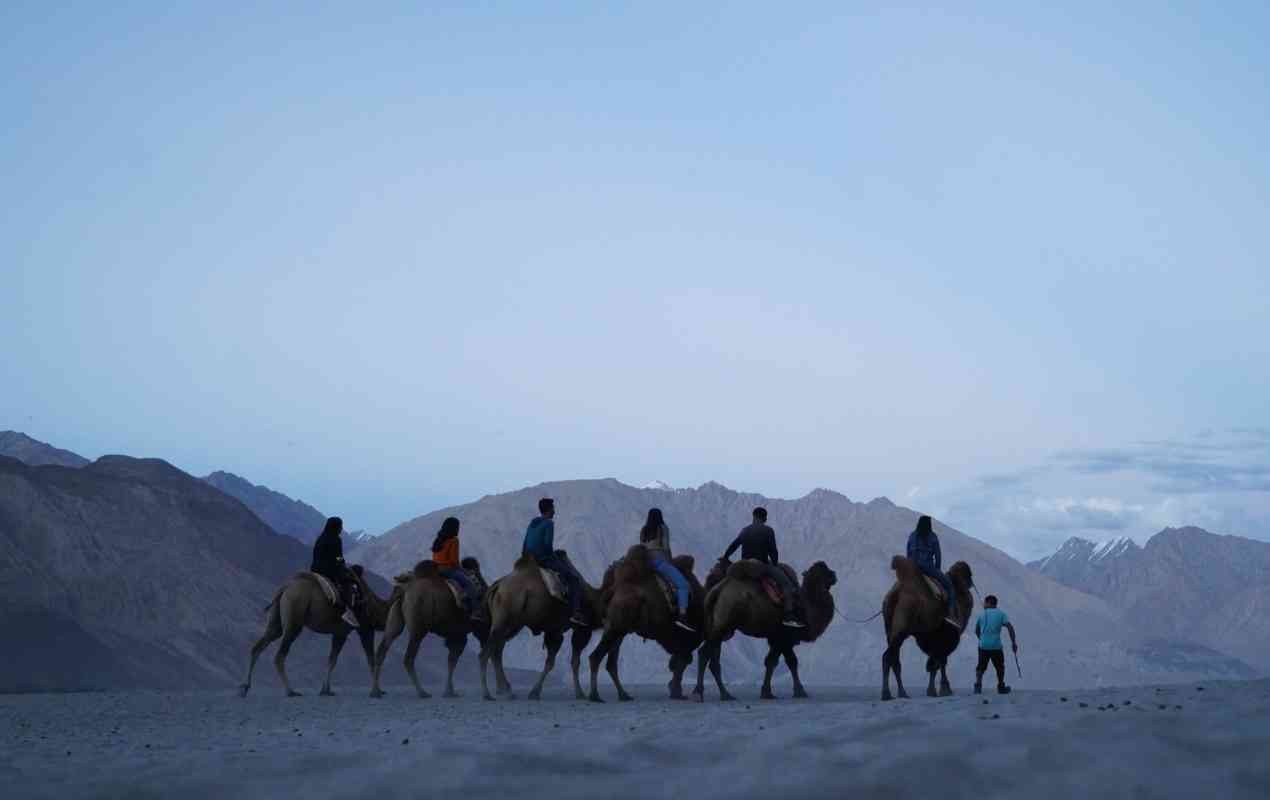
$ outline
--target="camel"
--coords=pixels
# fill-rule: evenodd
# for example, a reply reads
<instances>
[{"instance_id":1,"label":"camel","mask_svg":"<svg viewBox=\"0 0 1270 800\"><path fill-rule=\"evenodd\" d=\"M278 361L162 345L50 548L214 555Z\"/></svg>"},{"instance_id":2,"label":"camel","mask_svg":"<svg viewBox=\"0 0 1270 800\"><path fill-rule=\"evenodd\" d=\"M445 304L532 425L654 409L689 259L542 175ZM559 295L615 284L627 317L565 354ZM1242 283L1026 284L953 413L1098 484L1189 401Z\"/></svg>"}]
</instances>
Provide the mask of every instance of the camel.
<instances>
[{"instance_id":1,"label":"camel","mask_svg":"<svg viewBox=\"0 0 1270 800\"><path fill-rule=\"evenodd\" d=\"M467 612L455 597L434 561L426 560L418 563L412 572L397 577L393 580L399 591L394 591L394 600L388 613L383 635L374 660L371 698L384 697L380 682L384 661L393 642L406 628L410 635L404 658L404 666L413 683L419 698L425 699L431 696L420 684L414 665L420 645L428 633L437 634L445 640L448 653L448 671L444 698L458 697L453 684L455 668L466 646L468 634L473 634L483 643L489 631L488 621L477 623L469 619ZM473 557L463 560L463 567L479 574L479 564Z\"/></svg>"},{"instance_id":2,"label":"camel","mask_svg":"<svg viewBox=\"0 0 1270 800\"><path fill-rule=\"evenodd\" d=\"M515 695L505 674L502 658L505 644L526 626L537 635L542 632L547 655L543 670L527 698L538 701L547 676L554 667L556 655L563 643L564 632L573 628L571 666L576 698L585 699L579 679L581 653L591 639L594 628L571 626L569 605L551 596L541 576L540 568L532 556L522 555L514 564L512 572L497 581L485 594L483 606L491 627L479 655L483 698L493 700L488 688L486 670L488 662L493 662L499 693L508 699L514 699ZM603 606L597 590L584 582L584 607L588 607L592 620L603 620ZM555 551L560 558L568 560L564 551Z\"/></svg>"},{"instance_id":3,"label":"camel","mask_svg":"<svg viewBox=\"0 0 1270 800\"><path fill-rule=\"evenodd\" d=\"M314 632L332 636L327 672L320 694L332 697L331 677L339 655L349 634L356 630L342 619L342 610L332 604L312 573L302 572L295 575L276 591L268 607L265 631L251 649L249 666L245 681L239 686L240 696L246 697L250 689L252 676L257 658L274 640L283 639L273 660L288 697L297 697L301 694L291 688L285 669L285 661L293 643L306 627ZM365 581L362 566L356 565L351 571L366 602L365 611L370 626L357 629L370 669L374 669L374 631L383 629L390 603L378 597Z\"/></svg>"},{"instance_id":4,"label":"camel","mask_svg":"<svg viewBox=\"0 0 1270 800\"><path fill-rule=\"evenodd\" d=\"M883 673L882 701L892 700L889 677L894 670L899 698L908 698L902 680L900 650L906 638L912 635L927 657L927 670L929 674L928 696L948 696L953 694L947 674L947 659L959 644L960 637L973 611L974 603L971 591L974 587L972 572L966 562L958 561L946 572L956 595L958 629L954 628L945 621L946 601L936 595L915 564L905 557L896 555L890 564L896 575L896 582L885 596L882 610L887 646L882 657ZM935 689L936 672L940 673L941 685L939 693Z\"/></svg>"},{"instance_id":5,"label":"camel","mask_svg":"<svg viewBox=\"0 0 1270 800\"><path fill-rule=\"evenodd\" d=\"M694 558L686 554L673 559L673 564L688 580L692 590L689 608L689 624L695 624L697 632L690 632L675 624L675 612L650 565L645 545L637 544L630 548L625 558L610 566L603 580L601 593L605 606L605 623L602 638L589 657L591 676L589 700L603 703L597 689L597 676L600 664L607 656L607 669L622 701L633 700L621 684L618 669L620 649L624 638L631 633L655 641L670 654L669 668L672 674L668 687L671 699L685 699L682 687L683 673L692 662L694 650L701 644L702 588L693 574Z\"/></svg>"},{"instance_id":6,"label":"camel","mask_svg":"<svg viewBox=\"0 0 1270 800\"><path fill-rule=\"evenodd\" d=\"M720 664L722 643L738 632L768 641L769 651L764 661L765 675L760 695L763 700L776 699L771 686L772 677L782 655L793 677L795 698L802 699L808 696L799 676L795 647L800 643L816 641L827 629L836 610L830 590L837 582L836 574L822 561L818 561L803 573L799 593L807 624L805 628L792 628L782 625L782 609L766 595L759 582L759 572L751 562L741 561L734 563L721 558L708 577L704 613L705 633L698 659L698 679L692 695L697 702L704 701L704 672L708 665L717 685L721 701L735 700L723 684ZM793 569L782 565L793 576Z\"/></svg>"}]
</instances>

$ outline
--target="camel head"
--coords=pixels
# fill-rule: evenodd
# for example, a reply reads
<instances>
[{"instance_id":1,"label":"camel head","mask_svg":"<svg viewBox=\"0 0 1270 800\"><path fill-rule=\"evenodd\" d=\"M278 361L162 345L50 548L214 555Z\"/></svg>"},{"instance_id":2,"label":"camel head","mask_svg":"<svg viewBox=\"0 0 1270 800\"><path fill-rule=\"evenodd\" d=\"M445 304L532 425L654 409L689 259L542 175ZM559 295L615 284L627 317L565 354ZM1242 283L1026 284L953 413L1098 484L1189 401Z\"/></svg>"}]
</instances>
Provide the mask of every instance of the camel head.
<instances>
[{"instance_id":1,"label":"camel head","mask_svg":"<svg viewBox=\"0 0 1270 800\"><path fill-rule=\"evenodd\" d=\"M812 591L823 591L827 593L837 582L836 573L822 561L818 561L802 573L804 587Z\"/></svg>"},{"instance_id":2,"label":"camel head","mask_svg":"<svg viewBox=\"0 0 1270 800\"><path fill-rule=\"evenodd\" d=\"M948 571L948 575L953 584L958 587L967 592L975 587L971 569L967 563L963 561L957 561Z\"/></svg>"}]
</instances>

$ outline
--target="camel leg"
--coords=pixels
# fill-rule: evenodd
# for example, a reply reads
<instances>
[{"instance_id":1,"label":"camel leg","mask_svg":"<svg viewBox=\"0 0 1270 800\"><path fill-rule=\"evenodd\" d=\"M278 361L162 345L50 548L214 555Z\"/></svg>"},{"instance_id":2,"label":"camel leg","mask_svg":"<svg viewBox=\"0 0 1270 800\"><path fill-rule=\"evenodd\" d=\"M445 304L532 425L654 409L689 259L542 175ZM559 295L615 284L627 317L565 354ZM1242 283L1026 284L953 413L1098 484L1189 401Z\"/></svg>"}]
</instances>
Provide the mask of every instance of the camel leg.
<instances>
[{"instance_id":1,"label":"camel leg","mask_svg":"<svg viewBox=\"0 0 1270 800\"><path fill-rule=\"evenodd\" d=\"M330 689L331 678L340 653L344 646L347 640L347 633L333 634L328 661L328 670L321 690L319 694L322 696L334 696L334 692Z\"/></svg>"},{"instance_id":2,"label":"camel leg","mask_svg":"<svg viewBox=\"0 0 1270 800\"><path fill-rule=\"evenodd\" d=\"M582 687L579 676L581 664L581 654L589 642L592 636L592 628L574 628L572 635L571 667L576 699L581 700L587 699Z\"/></svg>"},{"instance_id":3,"label":"camel leg","mask_svg":"<svg viewBox=\"0 0 1270 800\"><path fill-rule=\"evenodd\" d=\"M504 650L507 640L501 638L492 654L496 680L499 694L503 696L507 699L515 699L516 696L507 677L504 669L503 660Z\"/></svg>"},{"instance_id":4,"label":"camel leg","mask_svg":"<svg viewBox=\"0 0 1270 800\"><path fill-rule=\"evenodd\" d=\"M902 671L900 659L901 646L906 638L907 634L898 634L888 638L888 646L883 654L883 678L882 701L888 701L892 699L889 679L891 671L894 671L898 694L899 698L909 698L902 684Z\"/></svg>"},{"instance_id":5,"label":"camel leg","mask_svg":"<svg viewBox=\"0 0 1270 800\"><path fill-rule=\"evenodd\" d=\"M696 685L692 693L694 702L704 702L704 675L709 657L709 652L710 642L706 641L698 648L697 657L698 672Z\"/></svg>"},{"instance_id":6,"label":"camel leg","mask_svg":"<svg viewBox=\"0 0 1270 800\"><path fill-rule=\"evenodd\" d=\"M374 657L374 664L372 670L372 686L369 697L376 698L382 698L385 693L380 686L382 670L388 653L396 638L401 634L405 627L401 604L399 603L393 606L389 613L384 632Z\"/></svg>"},{"instance_id":7,"label":"camel leg","mask_svg":"<svg viewBox=\"0 0 1270 800\"><path fill-rule=\"evenodd\" d=\"M954 695L950 682L947 675L947 659L941 664L940 673L940 691L939 693L941 697L950 696Z\"/></svg>"},{"instance_id":8,"label":"camel leg","mask_svg":"<svg viewBox=\"0 0 1270 800\"><path fill-rule=\"evenodd\" d=\"M798 670L798 660L796 655L794 646L791 644L785 648L783 653L786 664L790 671L793 679L793 697L796 699L806 699L808 695L801 681Z\"/></svg>"},{"instance_id":9,"label":"camel leg","mask_svg":"<svg viewBox=\"0 0 1270 800\"><path fill-rule=\"evenodd\" d=\"M780 660L780 652L776 645L769 641L769 651L764 660L765 674L760 695L760 699L771 700L777 699L772 690L771 681L775 670Z\"/></svg>"},{"instance_id":10,"label":"camel leg","mask_svg":"<svg viewBox=\"0 0 1270 800\"><path fill-rule=\"evenodd\" d=\"M409 641L403 659L403 663L420 699L428 699L431 695L423 689L419 681L415 667L416 658L421 645L427 634L426 629L421 631L411 631Z\"/></svg>"},{"instance_id":11,"label":"camel leg","mask_svg":"<svg viewBox=\"0 0 1270 800\"><path fill-rule=\"evenodd\" d=\"M446 688L442 697L455 698L461 696L455 691L453 680L455 671L460 658L466 647L467 636L450 638L446 640L448 655L448 670Z\"/></svg>"},{"instance_id":12,"label":"camel leg","mask_svg":"<svg viewBox=\"0 0 1270 800\"><path fill-rule=\"evenodd\" d=\"M280 617L275 607L270 614L265 631L253 646L250 653L249 666L244 683L239 686L240 696L246 697L250 689L254 667L258 658L271 643L281 637L283 632Z\"/></svg>"},{"instance_id":13,"label":"camel leg","mask_svg":"<svg viewBox=\"0 0 1270 800\"><path fill-rule=\"evenodd\" d=\"M712 674L719 690L721 701L734 701L736 698L726 690L722 680L721 671L721 658L722 642L716 642L714 646L709 666Z\"/></svg>"},{"instance_id":14,"label":"camel leg","mask_svg":"<svg viewBox=\"0 0 1270 800\"><path fill-rule=\"evenodd\" d=\"M285 669L285 661L292 645L303 629L300 624L291 624L288 620L287 629L283 636L274 660L276 670L283 684L287 698L302 696L299 692L293 690L289 682Z\"/></svg>"},{"instance_id":15,"label":"camel leg","mask_svg":"<svg viewBox=\"0 0 1270 800\"><path fill-rule=\"evenodd\" d=\"M603 702L598 691L598 673L600 665L609 652L622 637L622 634L617 634L606 629L601 639L589 657L590 673L590 692L588 699L593 702Z\"/></svg>"},{"instance_id":16,"label":"camel leg","mask_svg":"<svg viewBox=\"0 0 1270 800\"><path fill-rule=\"evenodd\" d=\"M677 653L672 655L669 662L669 668L672 674L672 678L668 685L670 699L681 700L686 699L683 690L683 676L687 668L692 663L693 655L690 650L688 653Z\"/></svg>"},{"instance_id":17,"label":"camel leg","mask_svg":"<svg viewBox=\"0 0 1270 800\"><path fill-rule=\"evenodd\" d=\"M549 673L553 670L558 652L563 643L563 632L546 632L543 636L547 654L543 669L537 681L526 697L531 700L540 700L543 686Z\"/></svg>"},{"instance_id":18,"label":"camel leg","mask_svg":"<svg viewBox=\"0 0 1270 800\"><path fill-rule=\"evenodd\" d=\"M483 700L491 701L495 700L488 689L487 674L487 667L490 660L493 649L498 644L498 634L492 631L487 638L478 655L478 660L480 668L480 674Z\"/></svg>"},{"instance_id":19,"label":"camel leg","mask_svg":"<svg viewBox=\"0 0 1270 800\"><path fill-rule=\"evenodd\" d=\"M633 701L634 697L628 694L621 683L619 675L619 665L620 651L623 639L619 638L612 649L609 652L606 663L606 668L617 690L619 701L626 702Z\"/></svg>"}]
</instances>

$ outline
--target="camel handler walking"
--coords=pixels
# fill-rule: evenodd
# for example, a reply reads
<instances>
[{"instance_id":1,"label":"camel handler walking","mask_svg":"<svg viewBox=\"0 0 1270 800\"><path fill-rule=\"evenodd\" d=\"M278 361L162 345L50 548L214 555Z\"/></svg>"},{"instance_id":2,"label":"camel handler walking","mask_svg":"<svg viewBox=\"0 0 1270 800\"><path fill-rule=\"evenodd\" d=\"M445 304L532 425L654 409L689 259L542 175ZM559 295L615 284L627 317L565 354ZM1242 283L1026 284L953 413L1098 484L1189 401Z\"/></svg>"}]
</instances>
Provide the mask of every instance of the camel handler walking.
<instances>
[{"instance_id":1,"label":"camel handler walking","mask_svg":"<svg viewBox=\"0 0 1270 800\"><path fill-rule=\"evenodd\" d=\"M1003 627L1009 631L1013 652L1017 653L1018 649L1015 629L1004 612L998 609L998 598L994 595L988 595L984 600L985 609L976 622L975 632L979 640L979 655L973 694L982 694L982 679L990 662L994 666L998 679L997 688L998 694L1008 694L1012 690L1005 683L1005 663L1001 633Z\"/></svg>"},{"instance_id":2,"label":"camel handler walking","mask_svg":"<svg viewBox=\"0 0 1270 800\"><path fill-rule=\"evenodd\" d=\"M799 589L780 565L774 531L767 523L768 511L762 507L756 507L752 513L752 523L743 529L725 551L723 559L727 560L740 547L742 559L752 559L766 565L766 574L780 586L783 597L783 617L782 624L787 627L802 628L806 626L797 618L795 606Z\"/></svg>"}]
</instances>

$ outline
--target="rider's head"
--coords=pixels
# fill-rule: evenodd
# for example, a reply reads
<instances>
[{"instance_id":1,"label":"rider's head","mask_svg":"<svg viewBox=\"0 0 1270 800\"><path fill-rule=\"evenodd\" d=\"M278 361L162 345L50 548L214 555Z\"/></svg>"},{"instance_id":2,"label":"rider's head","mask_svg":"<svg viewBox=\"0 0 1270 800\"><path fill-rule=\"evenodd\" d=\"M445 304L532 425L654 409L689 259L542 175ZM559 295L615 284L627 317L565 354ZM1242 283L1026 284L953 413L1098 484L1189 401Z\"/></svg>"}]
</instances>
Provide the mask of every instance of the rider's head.
<instances>
[{"instance_id":1,"label":"rider's head","mask_svg":"<svg viewBox=\"0 0 1270 800\"><path fill-rule=\"evenodd\" d=\"M756 523L766 523L768 516L767 510L763 507L756 507L753 511L753 518Z\"/></svg>"},{"instance_id":2,"label":"rider's head","mask_svg":"<svg viewBox=\"0 0 1270 800\"><path fill-rule=\"evenodd\" d=\"M337 536L341 534L343 529L342 520L340 517L332 517L327 519L323 531L323 535L333 535Z\"/></svg>"},{"instance_id":3,"label":"rider's head","mask_svg":"<svg viewBox=\"0 0 1270 800\"><path fill-rule=\"evenodd\" d=\"M554 500L551 498L541 498L538 503L538 508L540 513L543 518L550 519L554 516Z\"/></svg>"},{"instance_id":4,"label":"rider's head","mask_svg":"<svg viewBox=\"0 0 1270 800\"><path fill-rule=\"evenodd\" d=\"M985 608L996 608L998 604L998 598L994 595L988 595L984 598Z\"/></svg>"},{"instance_id":5,"label":"rider's head","mask_svg":"<svg viewBox=\"0 0 1270 800\"><path fill-rule=\"evenodd\" d=\"M927 536L933 533L932 521L931 516L923 515L918 520L915 532L919 535L923 536Z\"/></svg>"}]
</instances>

